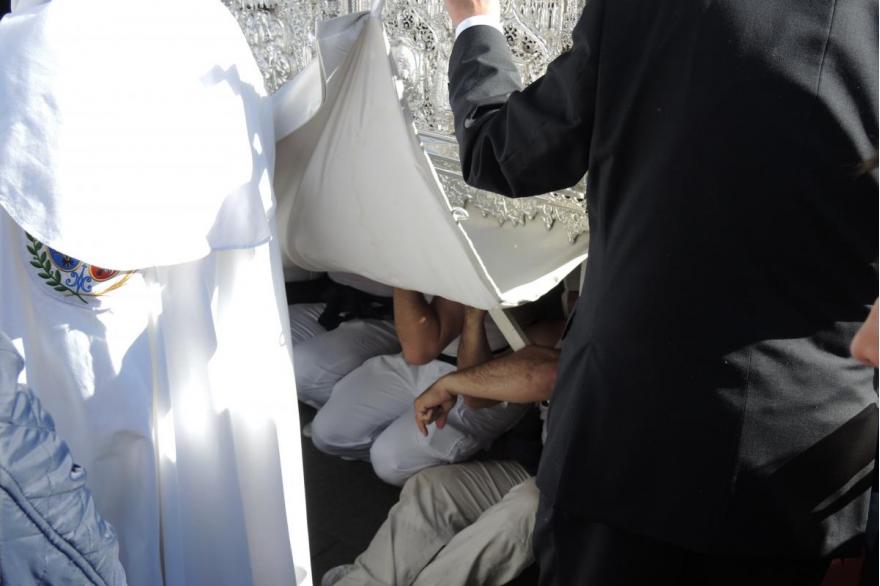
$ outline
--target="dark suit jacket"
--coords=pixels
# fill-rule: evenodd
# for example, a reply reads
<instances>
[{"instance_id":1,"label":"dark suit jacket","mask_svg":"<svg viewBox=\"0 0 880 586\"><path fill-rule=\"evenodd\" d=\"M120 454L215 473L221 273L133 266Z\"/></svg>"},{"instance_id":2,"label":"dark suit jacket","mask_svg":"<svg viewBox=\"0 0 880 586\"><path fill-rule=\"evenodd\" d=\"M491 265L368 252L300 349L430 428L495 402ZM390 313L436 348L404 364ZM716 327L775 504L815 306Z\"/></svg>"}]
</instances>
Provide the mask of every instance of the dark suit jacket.
<instances>
[{"instance_id":1,"label":"dark suit jacket","mask_svg":"<svg viewBox=\"0 0 880 586\"><path fill-rule=\"evenodd\" d=\"M877 294L878 190L876 172L864 174L858 166L877 152L878 20L876 0L590 0L573 34L574 47L552 63L545 76L523 90L502 34L487 26L466 29L456 42L450 62L450 91L465 178L473 185L511 196L538 194L575 183L588 169L589 259L584 291L562 351L559 378L549 416L549 435L538 478L540 489L560 510L700 551L768 555L816 555L830 552L863 531L877 441L877 400L872 371L849 358L848 343Z\"/></svg>"}]
</instances>

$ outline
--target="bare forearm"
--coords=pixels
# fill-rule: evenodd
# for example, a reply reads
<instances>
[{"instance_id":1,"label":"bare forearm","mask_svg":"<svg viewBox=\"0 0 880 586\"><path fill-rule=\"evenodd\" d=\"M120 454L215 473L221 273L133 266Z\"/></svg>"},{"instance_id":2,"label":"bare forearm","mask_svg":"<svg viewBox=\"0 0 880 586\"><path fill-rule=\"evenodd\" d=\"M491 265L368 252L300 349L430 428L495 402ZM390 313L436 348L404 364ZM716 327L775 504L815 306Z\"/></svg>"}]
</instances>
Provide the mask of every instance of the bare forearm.
<instances>
[{"instance_id":1,"label":"bare forearm","mask_svg":"<svg viewBox=\"0 0 880 586\"><path fill-rule=\"evenodd\" d=\"M394 288L394 309L395 325L405 360L413 364L424 364L437 357L445 346L458 335L461 329L463 309L460 304L436 297L429 304L421 292Z\"/></svg>"},{"instance_id":2,"label":"bare forearm","mask_svg":"<svg viewBox=\"0 0 880 586\"><path fill-rule=\"evenodd\" d=\"M529 403L548 399L552 393L556 378L559 350L537 346L529 346L519 351L470 368L457 371L442 378L437 383L450 393L475 398L518 403Z\"/></svg>"},{"instance_id":3,"label":"bare forearm","mask_svg":"<svg viewBox=\"0 0 880 586\"><path fill-rule=\"evenodd\" d=\"M396 288L393 292L393 308L395 325L398 337L402 347L413 346L426 337L436 337L439 331L439 321L424 296L419 292Z\"/></svg>"},{"instance_id":4,"label":"bare forearm","mask_svg":"<svg viewBox=\"0 0 880 586\"><path fill-rule=\"evenodd\" d=\"M464 308L464 320L458 354L458 370L469 368L486 362L492 358L492 354L486 334L485 321L486 312L472 308Z\"/></svg>"}]
</instances>

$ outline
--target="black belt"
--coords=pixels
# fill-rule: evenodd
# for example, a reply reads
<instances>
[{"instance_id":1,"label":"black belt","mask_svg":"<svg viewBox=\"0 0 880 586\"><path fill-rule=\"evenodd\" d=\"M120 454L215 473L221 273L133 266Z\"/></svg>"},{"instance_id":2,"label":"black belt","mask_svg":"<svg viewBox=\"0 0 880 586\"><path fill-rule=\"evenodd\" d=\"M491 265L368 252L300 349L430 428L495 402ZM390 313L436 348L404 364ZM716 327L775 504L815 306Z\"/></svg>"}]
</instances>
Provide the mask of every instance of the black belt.
<instances>
[{"instance_id":1,"label":"black belt","mask_svg":"<svg viewBox=\"0 0 880 586\"><path fill-rule=\"evenodd\" d=\"M343 322L355 319L368 319L389 320L393 319L393 298L376 296L351 287L333 282L323 293L323 299L326 304L325 308L317 320L328 331L336 329Z\"/></svg>"},{"instance_id":2,"label":"black belt","mask_svg":"<svg viewBox=\"0 0 880 586\"><path fill-rule=\"evenodd\" d=\"M436 360L449 364L456 367L458 366L457 361L457 357L444 354L440 353L436 358Z\"/></svg>"}]
</instances>

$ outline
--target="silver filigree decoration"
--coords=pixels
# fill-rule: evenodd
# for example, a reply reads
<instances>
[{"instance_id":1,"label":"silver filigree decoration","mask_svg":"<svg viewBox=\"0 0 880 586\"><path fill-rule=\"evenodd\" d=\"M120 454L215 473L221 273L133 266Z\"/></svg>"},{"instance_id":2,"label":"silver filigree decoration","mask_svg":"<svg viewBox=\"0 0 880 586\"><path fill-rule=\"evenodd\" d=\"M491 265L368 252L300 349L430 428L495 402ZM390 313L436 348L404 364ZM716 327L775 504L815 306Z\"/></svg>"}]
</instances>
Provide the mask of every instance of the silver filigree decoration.
<instances>
[{"instance_id":1,"label":"silver filigree decoration","mask_svg":"<svg viewBox=\"0 0 880 586\"><path fill-rule=\"evenodd\" d=\"M575 187L537 196L520 198L510 198L470 187L463 181L454 138L422 135L422 143L436 171L441 184L452 207L479 211L483 217L493 217L500 225L521 226L530 221L540 220L548 231L558 224L563 227L571 244L589 230L585 210L583 181Z\"/></svg>"},{"instance_id":2,"label":"silver filigree decoration","mask_svg":"<svg viewBox=\"0 0 880 586\"><path fill-rule=\"evenodd\" d=\"M396 73L403 86L403 99L452 206L470 207L497 219L500 225L520 225L540 218L548 230L557 225L563 225L571 242L587 231L584 180L573 188L536 197L513 200L469 187L462 181L458 159L458 146L454 139L453 118L447 92L447 65L455 36L442 0L385 0L383 20ZM222 0L239 22L262 72L268 91L274 92L315 57L315 25L317 21L371 9L372 0ZM501 0L505 35L524 82L529 83L542 74L551 60L571 45L571 32L584 6L584 0Z\"/></svg>"}]
</instances>

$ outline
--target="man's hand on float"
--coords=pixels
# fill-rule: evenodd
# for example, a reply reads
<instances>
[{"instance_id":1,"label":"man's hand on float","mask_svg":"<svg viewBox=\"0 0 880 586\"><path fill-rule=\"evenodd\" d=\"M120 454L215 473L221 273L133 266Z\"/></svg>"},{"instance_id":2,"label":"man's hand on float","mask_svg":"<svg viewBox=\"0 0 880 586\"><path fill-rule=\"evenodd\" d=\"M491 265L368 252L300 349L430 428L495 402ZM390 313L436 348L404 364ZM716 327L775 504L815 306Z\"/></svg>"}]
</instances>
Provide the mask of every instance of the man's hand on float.
<instances>
[{"instance_id":1,"label":"man's hand on float","mask_svg":"<svg viewBox=\"0 0 880 586\"><path fill-rule=\"evenodd\" d=\"M499 0L445 0L446 8L453 22L453 27L457 27L459 23L465 19L473 16L482 15L493 16L500 19L500 5Z\"/></svg>"},{"instance_id":2,"label":"man's hand on float","mask_svg":"<svg viewBox=\"0 0 880 586\"><path fill-rule=\"evenodd\" d=\"M445 425L448 414L455 405L457 397L446 389L444 383L445 376L441 378L414 400L414 410L417 425L422 435L428 435L427 426L431 423L436 423L437 427L442 429Z\"/></svg>"}]
</instances>

